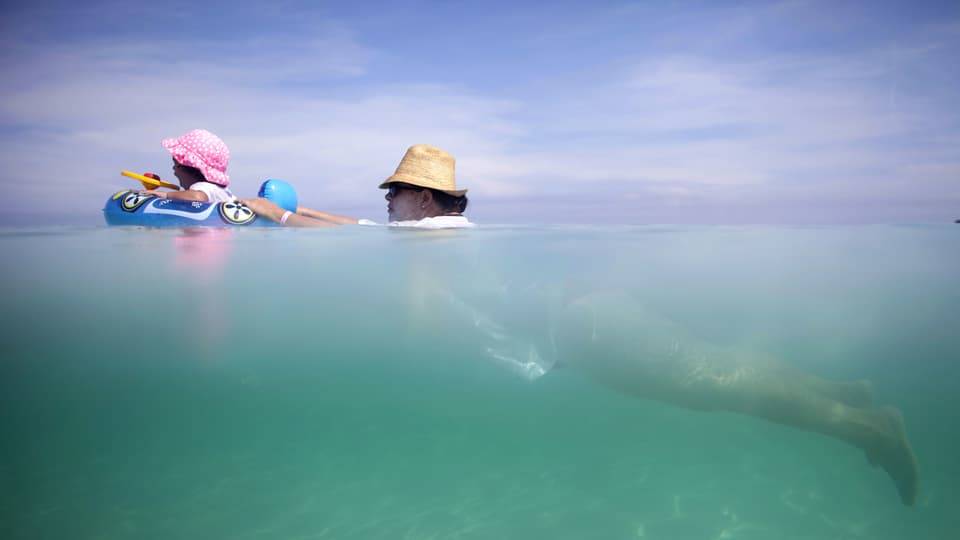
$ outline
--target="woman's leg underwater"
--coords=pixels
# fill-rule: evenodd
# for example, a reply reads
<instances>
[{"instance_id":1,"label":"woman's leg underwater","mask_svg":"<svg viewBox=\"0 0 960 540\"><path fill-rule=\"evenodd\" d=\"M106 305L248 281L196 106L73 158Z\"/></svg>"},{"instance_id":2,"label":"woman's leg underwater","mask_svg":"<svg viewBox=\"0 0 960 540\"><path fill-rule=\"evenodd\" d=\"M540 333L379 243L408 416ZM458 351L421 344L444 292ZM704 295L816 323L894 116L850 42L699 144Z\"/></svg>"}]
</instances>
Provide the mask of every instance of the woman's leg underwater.
<instances>
[{"instance_id":1,"label":"woman's leg underwater","mask_svg":"<svg viewBox=\"0 0 960 540\"><path fill-rule=\"evenodd\" d=\"M873 407L868 383L835 383L804 374L768 360L754 360L741 354L714 346L683 333L677 325L643 308L639 303L624 295L593 293L569 303L558 320L555 337L561 361L624 393L665 402L692 409L735 412L830 436L863 450L870 463L881 466L893 480L904 504L914 505L918 494L919 473L914 455L906 436L902 417L896 409Z\"/></svg>"}]
</instances>

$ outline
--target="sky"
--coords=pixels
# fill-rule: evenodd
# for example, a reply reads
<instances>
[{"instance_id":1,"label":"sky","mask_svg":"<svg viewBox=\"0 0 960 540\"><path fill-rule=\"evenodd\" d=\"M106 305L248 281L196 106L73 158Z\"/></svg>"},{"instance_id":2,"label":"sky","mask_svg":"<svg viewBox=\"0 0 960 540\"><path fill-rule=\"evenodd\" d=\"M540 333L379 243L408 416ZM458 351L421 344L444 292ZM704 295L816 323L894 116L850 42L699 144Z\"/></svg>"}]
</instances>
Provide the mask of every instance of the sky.
<instances>
[{"instance_id":1,"label":"sky","mask_svg":"<svg viewBox=\"0 0 960 540\"><path fill-rule=\"evenodd\" d=\"M102 204L117 190L138 187L119 171L154 172L172 180L170 157L159 141L201 127L218 134L230 148L231 191L252 197L266 178L281 178L297 188L302 206L384 221L386 201L376 186L393 172L408 146L428 142L456 156L458 187L469 188L469 217L482 224L828 224L953 222L960 212L960 2L816 1L468 2L464 1L340 2L284 0L265 2L11 1L0 10L0 186L0 225L102 224Z\"/></svg>"}]
</instances>

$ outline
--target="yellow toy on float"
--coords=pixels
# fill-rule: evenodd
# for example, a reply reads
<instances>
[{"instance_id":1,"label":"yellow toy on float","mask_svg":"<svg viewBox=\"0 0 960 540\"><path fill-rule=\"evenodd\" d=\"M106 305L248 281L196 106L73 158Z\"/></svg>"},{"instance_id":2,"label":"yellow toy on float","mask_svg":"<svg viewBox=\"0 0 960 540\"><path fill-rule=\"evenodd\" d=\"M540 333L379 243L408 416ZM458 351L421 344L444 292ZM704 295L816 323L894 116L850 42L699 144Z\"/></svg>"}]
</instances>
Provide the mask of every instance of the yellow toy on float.
<instances>
[{"instance_id":1,"label":"yellow toy on float","mask_svg":"<svg viewBox=\"0 0 960 540\"><path fill-rule=\"evenodd\" d=\"M163 187L177 191L181 188L177 185L162 181L158 176L153 173L146 173L142 175L130 171L122 170L121 175L138 180L142 183L145 189L154 189L158 187Z\"/></svg>"}]
</instances>

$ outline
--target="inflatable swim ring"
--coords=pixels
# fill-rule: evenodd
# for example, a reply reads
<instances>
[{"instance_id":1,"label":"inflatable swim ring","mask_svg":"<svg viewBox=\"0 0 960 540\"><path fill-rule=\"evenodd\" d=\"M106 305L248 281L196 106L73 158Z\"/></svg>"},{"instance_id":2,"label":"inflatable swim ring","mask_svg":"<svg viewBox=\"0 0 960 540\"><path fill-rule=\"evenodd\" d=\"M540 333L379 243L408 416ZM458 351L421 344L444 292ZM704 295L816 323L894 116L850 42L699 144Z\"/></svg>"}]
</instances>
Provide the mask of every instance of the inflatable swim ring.
<instances>
[{"instance_id":1,"label":"inflatable swim ring","mask_svg":"<svg viewBox=\"0 0 960 540\"><path fill-rule=\"evenodd\" d=\"M208 203L162 198L132 190L120 190L107 199L103 211L107 225L163 227L204 226L218 227L233 226L256 226L279 227L277 223L265 218L260 218L249 208L238 201ZM297 198L295 190L287 183L279 180L271 179L263 182L258 195L272 200L285 209L295 212L297 207Z\"/></svg>"},{"instance_id":2,"label":"inflatable swim ring","mask_svg":"<svg viewBox=\"0 0 960 540\"><path fill-rule=\"evenodd\" d=\"M116 193L108 199L103 209L105 220L108 225L134 225L154 227L209 226L219 227L232 226L279 226L271 220L259 218L254 212L238 201L209 203L162 198L151 195L143 195L137 191L123 190Z\"/></svg>"}]
</instances>

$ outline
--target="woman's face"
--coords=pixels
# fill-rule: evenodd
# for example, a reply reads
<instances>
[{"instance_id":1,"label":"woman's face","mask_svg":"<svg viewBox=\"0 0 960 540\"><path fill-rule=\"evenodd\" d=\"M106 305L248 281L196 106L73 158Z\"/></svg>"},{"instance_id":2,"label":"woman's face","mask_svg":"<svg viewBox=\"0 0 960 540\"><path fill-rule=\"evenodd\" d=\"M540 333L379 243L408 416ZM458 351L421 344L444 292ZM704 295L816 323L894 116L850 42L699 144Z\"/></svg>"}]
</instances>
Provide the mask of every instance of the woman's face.
<instances>
[{"instance_id":1,"label":"woman's face","mask_svg":"<svg viewBox=\"0 0 960 540\"><path fill-rule=\"evenodd\" d=\"M399 221L418 220L424 217L423 212L422 201L420 195L424 189L406 184L391 183L385 198L388 202L388 221Z\"/></svg>"}]
</instances>

